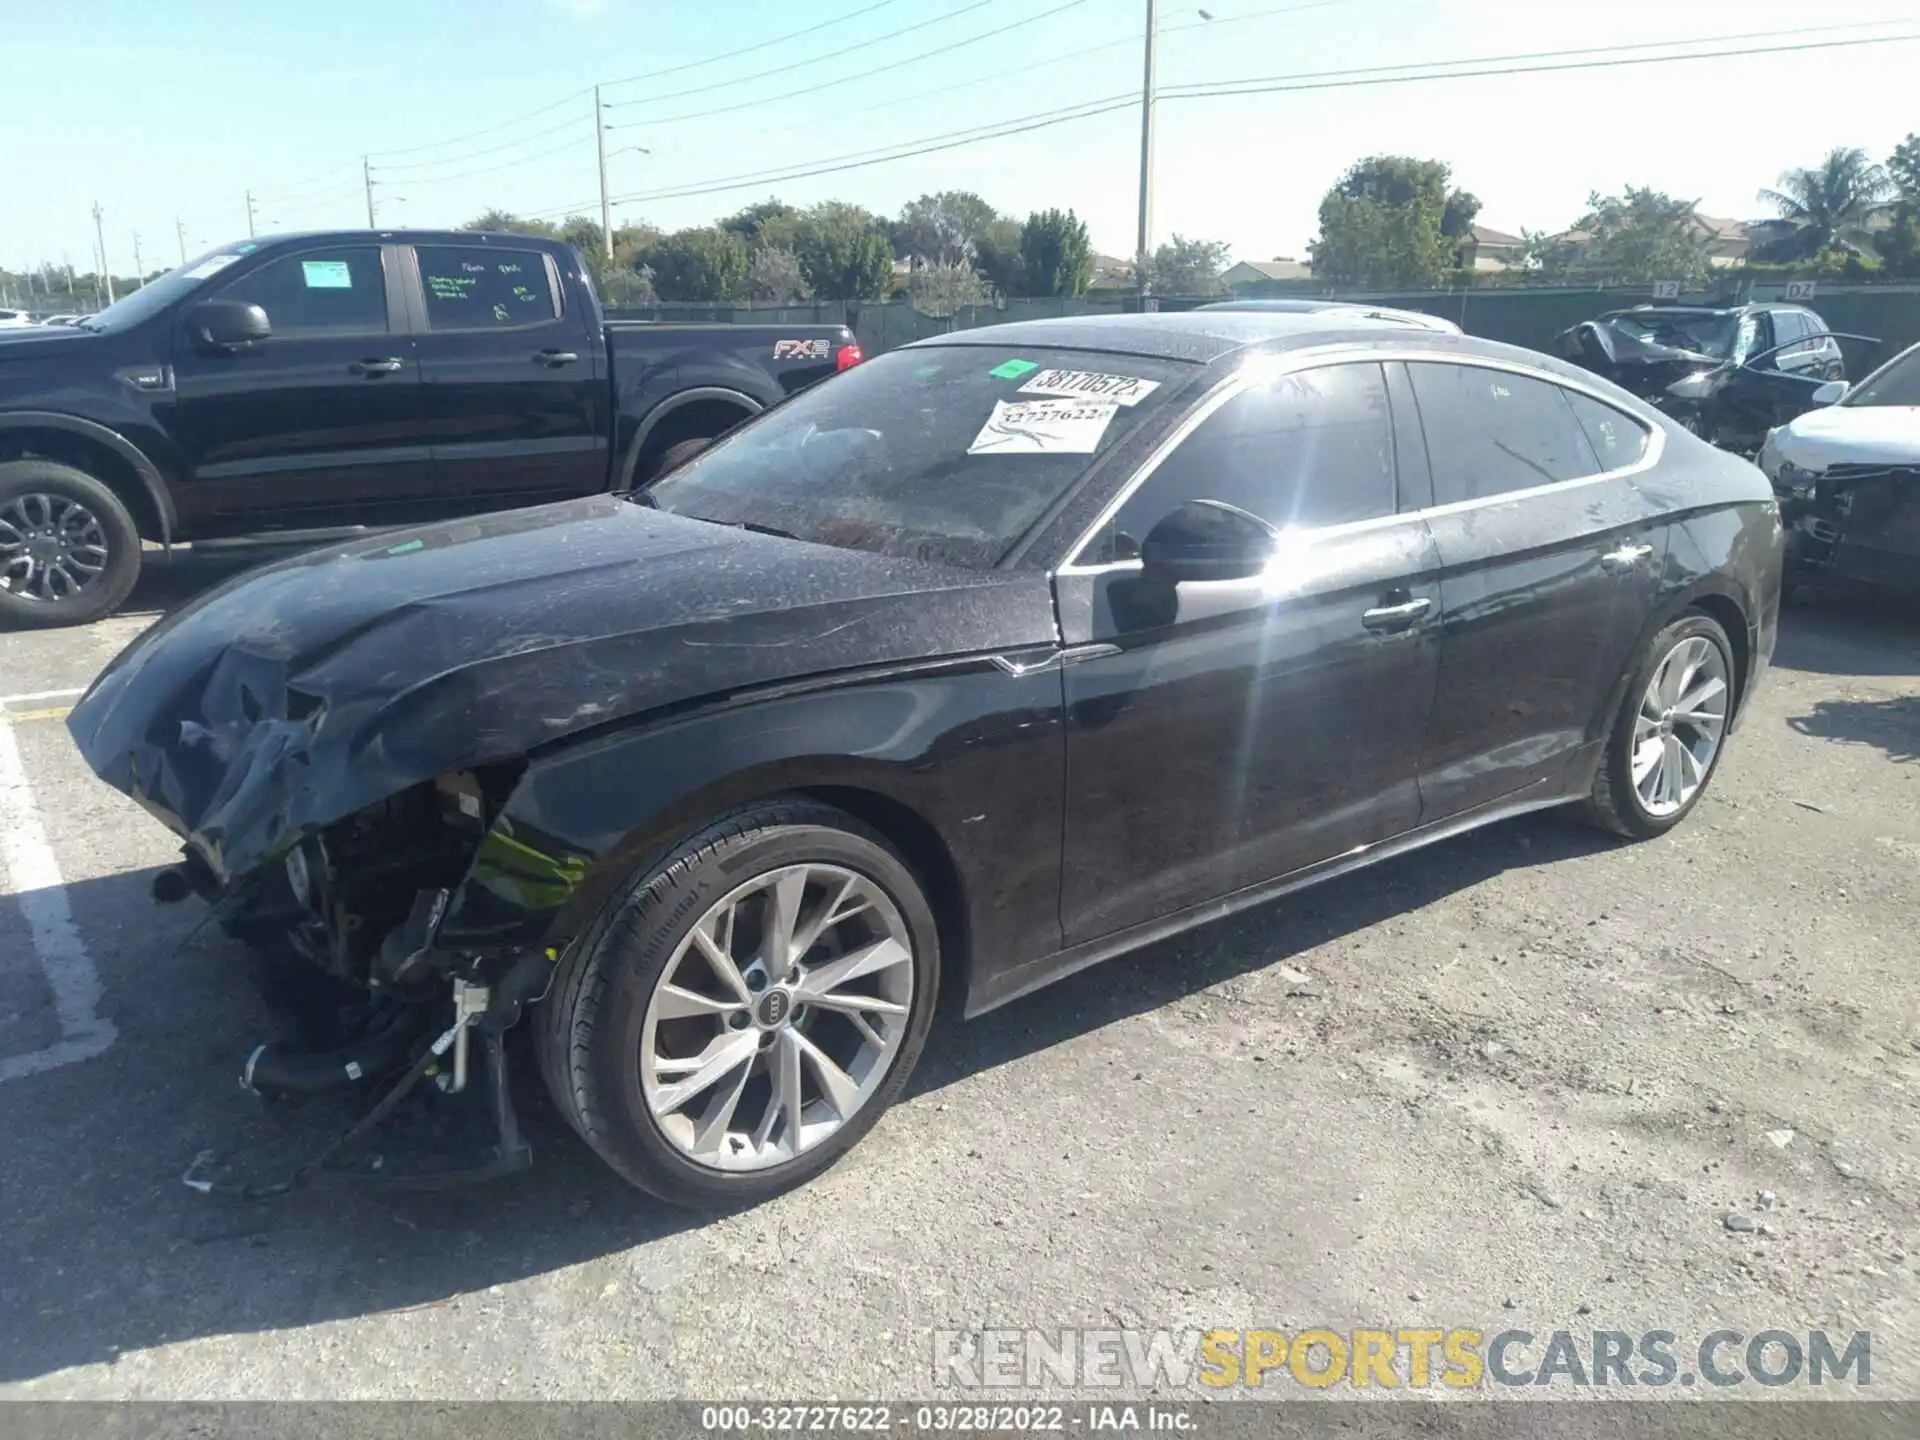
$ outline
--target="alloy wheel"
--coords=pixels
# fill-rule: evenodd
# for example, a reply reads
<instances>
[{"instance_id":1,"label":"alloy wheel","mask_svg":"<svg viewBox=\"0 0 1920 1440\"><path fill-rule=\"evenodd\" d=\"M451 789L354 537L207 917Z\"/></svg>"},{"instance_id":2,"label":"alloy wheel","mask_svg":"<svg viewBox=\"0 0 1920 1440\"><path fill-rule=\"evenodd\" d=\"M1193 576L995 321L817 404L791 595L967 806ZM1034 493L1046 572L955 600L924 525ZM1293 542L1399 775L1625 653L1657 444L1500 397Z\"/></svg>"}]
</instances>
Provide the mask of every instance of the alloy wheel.
<instances>
[{"instance_id":1,"label":"alloy wheel","mask_svg":"<svg viewBox=\"0 0 1920 1440\"><path fill-rule=\"evenodd\" d=\"M32 492L16 495L0 506L0 588L31 601L51 604L78 596L97 582L109 563L107 536L100 518L83 503L63 496Z\"/></svg>"},{"instance_id":2,"label":"alloy wheel","mask_svg":"<svg viewBox=\"0 0 1920 1440\"><path fill-rule=\"evenodd\" d=\"M1635 718L1631 776L1640 804L1649 816L1659 819L1676 814L1691 802L1710 772L1725 733L1730 699L1727 661L1717 645L1696 634L1680 641L1654 669Z\"/></svg>"},{"instance_id":3,"label":"alloy wheel","mask_svg":"<svg viewBox=\"0 0 1920 1440\"><path fill-rule=\"evenodd\" d=\"M662 1134L687 1159L718 1171L754 1171L784 1163L822 1143L855 1117L883 1082L908 1032L915 968L911 935L899 908L877 882L842 866L808 863L776 868L740 886L712 906L680 941L654 987L641 1032L640 1078L643 1097Z\"/></svg>"}]
</instances>

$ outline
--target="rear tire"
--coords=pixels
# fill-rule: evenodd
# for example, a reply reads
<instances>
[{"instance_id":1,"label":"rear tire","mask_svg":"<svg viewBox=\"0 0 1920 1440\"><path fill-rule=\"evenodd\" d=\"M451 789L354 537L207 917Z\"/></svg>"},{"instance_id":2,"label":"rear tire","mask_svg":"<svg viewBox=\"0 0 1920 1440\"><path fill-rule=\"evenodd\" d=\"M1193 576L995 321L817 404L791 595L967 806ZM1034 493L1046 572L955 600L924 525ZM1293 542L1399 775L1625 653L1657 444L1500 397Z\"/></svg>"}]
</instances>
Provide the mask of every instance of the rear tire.
<instances>
[{"instance_id":1,"label":"rear tire","mask_svg":"<svg viewBox=\"0 0 1920 1440\"><path fill-rule=\"evenodd\" d=\"M713 438L697 438L678 442L664 452L650 479L658 479L670 473L708 448L715 442Z\"/></svg>"},{"instance_id":2,"label":"rear tire","mask_svg":"<svg viewBox=\"0 0 1920 1440\"><path fill-rule=\"evenodd\" d=\"M808 799L763 802L717 820L626 886L562 958L551 994L533 1019L540 1069L560 1111L598 1154L631 1183L670 1203L707 1208L753 1205L824 1171L866 1134L904 1089L930 1028L939 982L938 929L918 879L884 838L844 812ZM759 881L797 875L783 927L772 904L779 887ZM882 957L839 979L840 962L856 954ZM790 951L790 969L778 975L765 957ZM844 1018L857 1009L865 1036ZM717 952L735 972L731 980L713 958ZM794 1106L781 1103L790 1073Z\"/></svg>"},{"instance_id":3,"label":"rear tire","mask_svg":"<svg viewBox=\"0 0 1920 1440\"><path fill-rule=\"evenodd\" d=\"M24 628L46 628L84 624L114 612L126 599L139 576L142 540L127 508L108 486L79 469L49 460L30 458L0 464L0 624Z\"/></svg>"},{"instance_id":4,"label":"rear tire","mask_svg":"<svg viewBox=\"0 0 1920 1440\"><path fill-rule=\"evenodd\" d=\"M1705 793L1724 749L1725 733L1734 713L1736 676L1731 645L1722 626L1706 613L1690 612L1663 628L1647 645L1632 673L1583 813L1593 824L1629 839L1642 840L1660 836L1680 824ZM1671 775L1675 783L1668 789L1661 778ZM1717 712L1717 724L1707 719Z\"/></svg>"}]
</instances>

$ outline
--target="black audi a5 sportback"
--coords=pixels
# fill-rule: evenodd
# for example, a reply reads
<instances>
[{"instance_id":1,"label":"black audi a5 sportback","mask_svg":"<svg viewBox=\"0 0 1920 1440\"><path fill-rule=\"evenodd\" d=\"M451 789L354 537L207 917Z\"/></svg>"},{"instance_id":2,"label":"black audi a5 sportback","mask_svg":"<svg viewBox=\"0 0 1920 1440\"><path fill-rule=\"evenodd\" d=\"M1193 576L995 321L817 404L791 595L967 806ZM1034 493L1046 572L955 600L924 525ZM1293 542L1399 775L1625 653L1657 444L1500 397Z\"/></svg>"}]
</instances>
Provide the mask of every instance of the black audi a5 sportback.
<instances>
[{"instance_id":1,"label":"black audi a5 sportback","mask_svg":"<svg viewBox=\"0 0 1920 1440\"><path fill-rule=\"evenodd\" d=\"M308 967L334 1038L253 1049L246 1082L268 1095L436 1084L489 1120L478 1170L524 1164L501 1033L524 1018L558 1108L631 1181L677 1202L746 1202L813 1176L854 1144L900 1093L929 1033L944 972L973 1016L1103 958L1379 859L1518 813L1568 803L1631 839L1661 835L1698 803L1774 647L1783 534L1765 477L1594 374L1524 350L1348 311L1164 315L1012 324L945 336L884 355L768 411L632 500L597 498L378 537L245 574L153 628L104 671L69 722L91 768L183 836L185 860L156 893L205 895L230 929Z\"/></svg>"}]
</instances>

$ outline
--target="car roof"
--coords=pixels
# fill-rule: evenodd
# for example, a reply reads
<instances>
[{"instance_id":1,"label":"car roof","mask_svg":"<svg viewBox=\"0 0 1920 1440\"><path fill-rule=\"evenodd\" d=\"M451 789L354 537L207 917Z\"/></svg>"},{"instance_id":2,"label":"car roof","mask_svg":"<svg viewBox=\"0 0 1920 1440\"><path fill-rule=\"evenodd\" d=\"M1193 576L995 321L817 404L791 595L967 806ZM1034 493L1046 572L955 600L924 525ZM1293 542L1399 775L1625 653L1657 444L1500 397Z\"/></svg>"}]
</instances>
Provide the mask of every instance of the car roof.
<instances>
[{"instance_id":1,"label":"car roof","mask_svg":"<svg viewBox=\"0 0 1920 1440\"><path fill-rule=\"evenodd\" d=\"M1707 306L1661 305L1644 304L1606 312L1601 318L1642 315L1689 316L1725 316L1738 314L1757 307L1747 305L1719 307Z\"/></svg>"},{"instance_id":2,"label":"car roof","mask_svg":"<svg viewBox=\"0 0 1920 1440\"><path fill-rule=\"evenodd\" d=\"M429 229L380 228L376 229L329 230L281 232L262 238L232 242L215 248L225 250L246 244L259 252L300 244L382 241L392 243L460 243L562 244L566 242L550 237L537 236L514 232Z\"/></svg>"},{"instance_id":3,"label":"car roof","mask_svg":"<svg viewBox=\"0 0 1920 1440\"><path fill-rule=\"evenodd\" d=\"M1455 322L1427 312L1367 302L1304 297L1281 298L1247 298L1213 302L1195 308L1200 311L1262 313L1315 313L1327 311L1356 311L1418 327L1454 332L1460 328Z\"/></svg>"},{"instance_id":4,"label":"car roof","mask_svg":"<svg viewBox=\"0 0 1920 1440\"><path fill-rule=\"evenodd\" d=\"M1204 364L1252 347L1284 349L1341 341L1462 341L1468 337L1409 324L1391 315L1353 305L1310 310L1264 311L1209 310L1071 317L1010 322L930 337L905 348L957 346L1005 348L1030 347L1086 350ZM1481 341L1492 355L1512 348ZM1532 362L1547 358L1518 351Z\"/></svg>"}]
</instances>

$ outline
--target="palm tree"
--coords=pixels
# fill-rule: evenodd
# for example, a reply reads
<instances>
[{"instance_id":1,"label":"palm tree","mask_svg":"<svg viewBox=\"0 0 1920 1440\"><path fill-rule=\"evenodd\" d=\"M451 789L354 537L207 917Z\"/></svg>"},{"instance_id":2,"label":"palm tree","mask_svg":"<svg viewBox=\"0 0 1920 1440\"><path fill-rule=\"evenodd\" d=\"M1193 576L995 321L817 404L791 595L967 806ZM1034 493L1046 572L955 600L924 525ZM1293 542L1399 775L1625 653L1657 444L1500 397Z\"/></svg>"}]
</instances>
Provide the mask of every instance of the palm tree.
<instances>
[{"instance_id":1,"label":"palm tree","mask_svg":"<svg viewBox=\"0 0 1920 1440\"><path fill-rule=\"evenodd\" d=\"M1818 167L1791 170L1782 175L1779 190L1761 190L1759 198L1775 206L1791 231L1766 245L1767 258L1802 260L1832 246L1871 250L1867 229L1892 197L1896 188L1883 167L1870 160L1863 148L1835 148Z\"/></svg>"}]
</instances>

